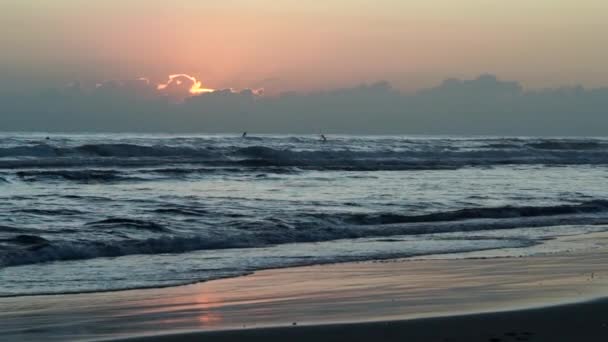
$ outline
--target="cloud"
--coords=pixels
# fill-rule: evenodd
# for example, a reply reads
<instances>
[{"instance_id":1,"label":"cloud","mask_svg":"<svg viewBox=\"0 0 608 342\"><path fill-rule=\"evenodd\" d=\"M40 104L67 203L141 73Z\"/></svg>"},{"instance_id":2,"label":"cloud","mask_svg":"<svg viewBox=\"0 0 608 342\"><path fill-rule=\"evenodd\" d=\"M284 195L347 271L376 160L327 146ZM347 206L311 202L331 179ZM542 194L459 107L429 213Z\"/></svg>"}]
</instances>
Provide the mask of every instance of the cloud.
<instances>
[{"instance_id":1,"label":"cloud","mask_svg":"<svg viewBox=\"0 0 608 342\"><path fill-rule=\"evenodd\" d=\"M204 88L201 82L194 77L186 74L174 74L169 76L167 83L161 83L156 86L157 90L161 91L173 97L180 99L180 100L188 96L201 94L206 93L214 92L216 90L209 88Z\"/></svg>"},{"instance_id":2,"label":"cloud","mask_svg":"<svg viewBox=\"0 0 608 342\"><path fill-rule=\"evenodd\" d=\"M522 87L518 82L508 81L500 81L495 75L485 74L471 80L462 80L453 78L447 79L439 86L426 90L421 91L420 93L432 96L444 97L489 96L515 96L520 94L524 91Z\"/></svg>"},{"instance_id":3,"label":"cloud","mask_svg":"<svg viewBox=\"0 0 608 342\"><path fill-rule=\"evenodd\" d=\"M145 99L156 97L158 93L155 87L149 79L144 77L132 80L113 80L101 82L95 85L95 89L90 92L98 96L104 95L106 96L131 97L135 97ZM83 93L87 93L87 89L78 84L76 89L73 90Z\"/></svg>"},{"instance_id":4,"label":"cloud","mask_svg":"<svg viewBox=\"0 0 608 342\"><path fill-rule=\"evenodd\" d=\"M525 91L518 82L500 80L494 75L482 75L471 80L448 79L436 86L413 94L402 94L385 81L314 93L285 93L275 96L265 96L263 90L205 89L195 77L183 74L171 75L165 83L157 84L145 78L97 83L95 87L87 89L77 82L68 87L23 94L19 96L0 94L0 126L2 130L69 131L206 132L229 132L242 131L274 133L319 133L443 134L534 135L605 135L603 127L608 127L608 117L604 113L608 106L608 88L588 89L579 86L562 88Z\"/></svg>"}]
</instances>

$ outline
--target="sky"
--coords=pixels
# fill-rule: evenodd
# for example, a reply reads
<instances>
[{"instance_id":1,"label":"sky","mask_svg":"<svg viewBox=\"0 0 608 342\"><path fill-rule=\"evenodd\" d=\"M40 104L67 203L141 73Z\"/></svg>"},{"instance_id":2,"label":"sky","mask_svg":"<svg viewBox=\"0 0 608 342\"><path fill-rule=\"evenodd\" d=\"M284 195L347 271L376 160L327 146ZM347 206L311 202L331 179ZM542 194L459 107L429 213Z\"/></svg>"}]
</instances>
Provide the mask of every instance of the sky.
<instances>
[{"instance_id":1,"label":"sky","mask_svg":"<svg viewBox=\"0 0 608 342\"><path fill-rule=\"evenodd\" d=\"M91 81L148 77L160 80L170 74L185 73L195 76L213 88L230 88L262 87L277 91L325 89L378 80L387 80L406 91L429 86L447 77L471 77L487 72L522 81L527 88L581 84L589 86L608 86L608 45L604 42L608 33L608 2L601 0L406 0L327 0L323 1L269 0L228 0L218 1L196 0L52 0L2 0L0 4L0 38L3 52L0 58L3 73L9 74L15 84L31 86L37 82L48 84L78 80Z\"/></svg>"},{"instance_id":2,"label":"sky","mask_svg":"<svg viewBox=\"0 0 608 342\"><path fill-rule=\"evenodd\" d=\"M145 79L155 87L168 84L170 75L185 74L185 95L177 88L172 94L173 100L184 101L188 95L204 95L201 89L232 89L237 92L247 89L265 96L279 96L284 92L312 93L352 88L358 85L386 81L393 90L406 94L436 87L448 78L473 79L488 73L505 80L516 80L526 91L582 85L588 88L608 87L608 45L604 42L608 34L608 1L602 0L328 0L321 1L271 0L106 0L102 1L82 0L0 0L0 95L21 97L50 89L61 89L75 85L89 90L111 82Z\"/></svg>"}]
</instances>

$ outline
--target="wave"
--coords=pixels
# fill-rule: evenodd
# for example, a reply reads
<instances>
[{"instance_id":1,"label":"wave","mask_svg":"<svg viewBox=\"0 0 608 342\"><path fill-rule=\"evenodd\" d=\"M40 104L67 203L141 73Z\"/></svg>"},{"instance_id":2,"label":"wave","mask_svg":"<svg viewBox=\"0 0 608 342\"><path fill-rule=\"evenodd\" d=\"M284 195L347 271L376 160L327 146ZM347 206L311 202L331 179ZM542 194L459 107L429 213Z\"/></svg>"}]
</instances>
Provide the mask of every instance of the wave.
<instances>
[{"instance_id":1,"label":"wave","mask_svg":"<svg viewBox=\"0 0 608 342\"><path fill-rule=\"evenodd\" d=\"M78 210L70 209L17 209L12 211L13 212L31 214L43 216L71 216L83 214L83 212Z\"/></svg>"},{"instance_id":2,"label":"wave","mask_svg":"<svg viewBox=\"0 0 608 342\"><path fill-rule=\"evenodd\" d=\"M37 144L35 145L16 146L0 148L0 157L54 157L62 155L62 150L46 144Z\"/></svg>"},{"instance_id":3,"label":"wave","mask_svg":"<svg viewBox=\"0 0 608 342\"><path fill-rule=\"evenodd\" d=\"M46 239L42 237L34 235L18 235L10 239L6 240L7 242L11 242L18 245L23 246L30 251L35 251L45 247L49 246L50 242Z\"/></svg>"},{"instance_id":4,"label":"wave","mask_svg":"<svg viewBox=\"0 0 608 342\"><path fill-rule=\"evenodd\" d=\"M324 144L308 139L288 137L281 139L276 138L199 140L149 139L149 144L139 143L89 143L71 146L56 146L44 143L19 146L0 147L0 169L21 168L97 167L125 167L152 166L185 164L198 165L200 170L211 167L282 168L296 167L302 169L337 170L419 170L450 169L473 166L512 164L576 165L584 164L608 165L608 141L594 139L440 139L414 140L393 138L361 139L340 139Z\"/></svg>"},{"instance_id":5,"label":"wave","mask_svg":"<svg viewBox=\"0 0 608 342\"><path fill-rule=\"evenodd\" d=\"M137 173L148 173L172 176L185 176L193 174L226 174L252 172L251 168L241 166L235 167L228 166L208 167L193 167L188 165L184 165L180 167L162 168L142 169L136 170ZM294 174L300 171L300 169L293 167L284 167L270 166L264 167L260 166L255 168L256 173L290 174ZM247 163L238 163L242 165Z\"/></svg>"},{"instance_id":6,"label":"wave","mask_svg":"<svg viewBox=\"0 0 608 342\"><path fill-rule=\"evenodd\" d=\"M182 146L174 146L156 145L152 146L123 143L109 144L86 144L74 147L57 147L42 143L40 144L0 148L0 157L61 157L78 155L83 156L112 157L120 157L124 158L133 157L160 157L183 156L205 156L209 154L205 150Z\"/></svg>"},{"instance_id":7,"label":"wave","mask_svg":"<svg viewBox=\"0 0 608 342\"><path fill-rule=\"evenodd\" d=\"M40 170L20 171L15 174L23 181L32 182L46 180L63 180L81 182L104 182L127 181L137 180L138 178L124 175L120 172L115 170L100 170L89 169L85 170Z\"/></svg>"},{"instance_id":8,"label":"wave","mask_svg":"<svg viewBox=\"0 0 608 342\"><path fill-rule=\"evenodd\" d=\"M205 149L199 149L188 147L165 146L161 145L152 146L128 144L89 144L70 149L70 151L101 157L172 157L177 156L200 157L205 157L209 156L209 152Z\"/></svg>"},{"instance_id":9,"label":"wave","mask_svg":"<svg viewBox=\"0 0 608 342\"><path fill-rule=\"evenodd\" d=\"M154 209L153 212L160 214L172 215L189 216L196 216L198 217L207 216L211 214L209 211L195 207L175 207L173 208L162 208Z\"/></svg>"},{"instance_id":10,"label":"wave","mask_svg":"<svg viewBox=\"0 0 608 342\"><path fill-rule=\"evenodd\" d=\"M224 242L220 239L210 240L201 236L190 236L186 237L172 236L160 236L162 237L138 240L94 241L52 241L41 247L34 250L27 248L13 248L4 252L0 251L0 267L14 266L28 264L54 261L77 260L105 257L114 257L137 254L149 254L180 253L197 250L208 249L218 249L244 247L252 247L246 243Z\"/></svg>"},{"instance_id":11,"label":"wave","mask_svg":"<svg viewBox=\"0 0 608 342\"><path fill-rule=\"evenodd\" d=\"M325 216L312 214L299 216L290 221L276 218L258 219L237 218L223 223L215 229L203 229L196 235L179 233L159 223L144 220L124 218L111 218L86 224L90 228L95 229L97 237L102 232L109 232L115 238L95 241L70 241L30 238L20 241L8 239L6 248L0 251L0 267L63 260L71 260L104 257L112 257L133 254L183 253L198 250L237 248L254 248L289 243L316 242L371 237L388 237L400 235L417 235L507 229L545 227L571 225L608 225L608 201L597 200L577 204L539 207L517 207L471 208L461 210L410 216L386 213L382 214L358 214ZM205 215L205 212L196 212L183 209L165 212L171 215ZM151 235L122 234L126 231L155 233ZM23 248L24 244L36 248ZM139 239L133 237L144 236Z\"/></svg>"},{"instance_id":12,"label":"wave","mask_svg":"<svg viewBox=\"0 0 608 342\"><path fill-rule=\"evenodd\" d=\"M453 169L470 166L500 165L511 164L577 165L582 164L608 164L608 150L596 150L583 153L579 150L564 149L559 151L555 150L544 153L523 148L515 149L497 149L459 150L446 148L418 151L420 150L387 150L357 151L345 149L341 150L322 150L304 151L284 149L278 149L261 146L252 146L233 150L233 156L244 157L237 162L245 166L266 167L270 166L297 167L305 169L368 171L373 170L428 170Z\"/></svg>"},{"instance_id":13,"label":"wave","mask_svg":"<svg viewBox=\"0 0 608 342\"><path fill-rule=\"evenodd\" d=\"M92 222L85 224L88 226L106 230L119 229L128 229L143 230L155 232L170 232L170 229L158 223L150 221L134 219L124 218L109 218L103 220Z\"/></svg>"},{"instance_id":14,"label":"wave","mask_svg":"<svg viewBox=\"0 0 608 342\"><path fill-rule=\"evenodd\" d=\"M580 151L589 150L593 150L603 148L607 148L608 144L597 141L570 141L550 140L546 141L531 143L526 145L526 146L537 149L544 150L582 150Z\"/></svg>"},{"instance_id":15,"label":"wave","mask_svg":"<svg viewBox=\"0 0 608 342\"><path fill-rule=\"evenodd\" d=\"M608 141L597 139L581 139L583 138L576 139L572 138L568 139L555 139L551 138L539 139L505 138L503 139L487 139L475 140L480 143L478 147L482 149L495 149L499 150L504 149L510 150L525 149L531 149L543 151L590 151L608 148Z\"/></svg>"},{"instance_id":16,"label":"wave","mask_svg":"<svg viewBox=\"0 0 608 342\"><path fill-rule=\"evenodd\" d=\"M421 215L409 216L397 214L351 214L343 219L346 222L354 224L385 224L406 223L456 221L471 219L477 219L488 218L495 219L525 217L548 216L589 213L608 211L608 200L594 200L583 203L572 205L564 205L540 207L530 206L524 206L518 207L512 206L481 208L468 208L452 211Z\"/></svg>"},{"instance_id":17,"label":"wave","mask_svg":"<svg viewBox=\"0 0 608 342\"><path fill-rule=\"evenodd\" d=\"M23 229L11 226L0 225L0 233L9 233L22 232L23 230Z\"/></svg>"}]
</instances>

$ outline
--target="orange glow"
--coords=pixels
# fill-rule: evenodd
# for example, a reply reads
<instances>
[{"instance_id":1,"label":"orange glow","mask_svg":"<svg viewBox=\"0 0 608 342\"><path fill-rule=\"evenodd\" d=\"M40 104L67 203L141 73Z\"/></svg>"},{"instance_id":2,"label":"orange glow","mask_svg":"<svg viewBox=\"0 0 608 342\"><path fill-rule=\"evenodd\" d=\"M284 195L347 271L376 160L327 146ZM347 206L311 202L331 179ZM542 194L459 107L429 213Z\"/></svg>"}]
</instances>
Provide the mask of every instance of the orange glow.
<instances>
[{"instance_id":1,"label":"orange glow","mask_svg":"<svg viewBox=\"0 0 608 342\"><path fill-rule=\"evenodd\" d=\"M191 81L192 85L189 89L189 93L193 95L198 95L198 94L214 92L216 89L206 88L202 88L202 83L192 76L185 74L174 74L169 76L169 80L165 83L158 84L157 87L158 90L162 90L167 89L170 85L174 83L179 86L183 83L181 79L185 78Z\"/></svg>"}]
</instances>

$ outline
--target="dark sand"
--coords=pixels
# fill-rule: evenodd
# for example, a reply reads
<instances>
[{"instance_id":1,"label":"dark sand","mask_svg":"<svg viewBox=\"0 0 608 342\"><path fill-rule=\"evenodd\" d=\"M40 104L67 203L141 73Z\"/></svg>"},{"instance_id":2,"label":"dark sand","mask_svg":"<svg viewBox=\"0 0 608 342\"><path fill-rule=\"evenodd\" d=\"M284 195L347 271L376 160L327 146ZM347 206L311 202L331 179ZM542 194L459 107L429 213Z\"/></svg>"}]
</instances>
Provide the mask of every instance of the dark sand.
<instances>
[{"instance_id":1,"label":"dark sand","mask_svg":"<svg viewBox=\"0 0 608 342\"><path fill-rule=\"evenodd\" d=\"M584 303L498 313L493 313L385 322L288 327L185 334L138 338L126 340L130 342L203 341L219 341L223 342L242 341L312 341L316 342L333 341L367 342L372 341L417 341L458 342L463 341L477 342L542 341L552 342L565 341L572 342L595 341L608 342L608 299Z\"/></svg>"}]
</instances>

